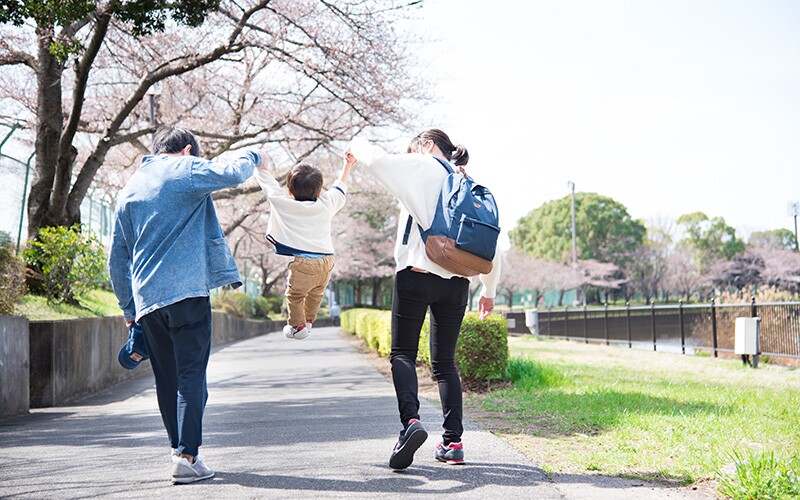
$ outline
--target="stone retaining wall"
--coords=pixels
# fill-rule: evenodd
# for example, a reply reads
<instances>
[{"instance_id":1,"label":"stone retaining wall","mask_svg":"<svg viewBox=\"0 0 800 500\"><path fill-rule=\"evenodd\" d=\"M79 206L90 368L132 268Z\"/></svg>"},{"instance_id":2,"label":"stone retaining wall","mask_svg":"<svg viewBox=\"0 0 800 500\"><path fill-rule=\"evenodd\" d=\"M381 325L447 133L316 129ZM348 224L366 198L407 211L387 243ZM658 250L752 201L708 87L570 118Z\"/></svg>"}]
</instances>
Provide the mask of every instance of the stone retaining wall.
<instances>
[{"instance_id":1,"label":"stone retaining wall","mask_svg":"<svg viewBox=\"0 0 800 500\"><path fill-rule=\"evenodd\" d=\"M27 318L15 316L0 316L0 419L26 413L29 408L29 346L28 323Z\"/></svg>"},{"instance_id":2,"label":"stone retaining wall","mask_svg":"<svg viewBox=\"0 0 800 500\"><path fill-rule=\"evenodd\" d=\"M54 321L28 321L24 318L0 317L0 333L0 379L2 383L0 417L27 412L29 400L31 409L62 405L108 388L130 378L153 375L148 362L131 371L123 369L117 362L117 353L127 339L127 331L121 317L90 318ZM218 346L280 330L285 323L274 321L252 321L214 311L212 319L213 330L212 345ZM331 319L320 319L315 322L315 326L331 326ZM6 329L13 330L15 334L6 334Z\"/></svg>"}]
</instances>

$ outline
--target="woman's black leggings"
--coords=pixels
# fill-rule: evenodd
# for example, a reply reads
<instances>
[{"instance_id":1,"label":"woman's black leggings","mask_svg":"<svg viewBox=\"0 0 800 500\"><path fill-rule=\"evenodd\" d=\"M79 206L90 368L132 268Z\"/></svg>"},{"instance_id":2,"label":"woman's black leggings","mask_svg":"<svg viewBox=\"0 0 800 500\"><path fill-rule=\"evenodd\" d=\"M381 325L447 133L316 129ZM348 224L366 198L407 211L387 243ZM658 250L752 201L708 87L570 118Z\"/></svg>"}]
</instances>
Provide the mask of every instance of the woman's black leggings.
<instances>
[{"instance_id":1,"label":"woman's black leggings","mask_svg":"<svg viewBox=\"0 0 800 500\"><path fill-rule=\"evenodd\" d=\"M468 299L469 280L459 277L444 279L434 274L413 271L409 268L396 273L392 306L392 334L391 357L392 373L402 425L406 427L410 419L419 419L418 383L415 365L421 329L430 306L430 347L432 371L438 383L444 418L444 443L460 442L463 431L462 420L462 387L454 359L457 341Z\"/></svg>"}]
</instances>

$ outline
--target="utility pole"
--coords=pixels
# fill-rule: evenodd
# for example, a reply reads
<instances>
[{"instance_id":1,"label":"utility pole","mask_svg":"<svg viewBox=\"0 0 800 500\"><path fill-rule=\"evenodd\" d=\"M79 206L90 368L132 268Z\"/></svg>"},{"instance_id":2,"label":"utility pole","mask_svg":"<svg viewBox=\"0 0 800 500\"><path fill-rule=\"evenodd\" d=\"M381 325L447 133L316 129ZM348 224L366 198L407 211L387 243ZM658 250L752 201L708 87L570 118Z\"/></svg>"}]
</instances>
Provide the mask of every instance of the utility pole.
<instances>
[{"instance_id":1,"label":"utility pole","mask_svg":"<svg viewBox=\"0 0 800 500\"><path fill-rule=\"evenodd\" d=\"M798 227L797 222L798 212L800 212L800 202L794 201L796 202L789 202L788 206L788 210L790 217L791 215L794 219L795 246L795 251L800 250L800 242L798 242Z\"/></svg>"},{"instance_id":2,"label":"utility pole","mask_svg":"<svg viewBox=\"0 0 800 500\"><path fill-rule=\"evenodd\" d=\"M568 181L567 185L571 192L571 212L572 246L572 264L573 272L577 273L578 271L577 255L576 230L575 195L575 183L571 181ZM584 306L586 305L586 298L584 293L582 298ZM574 300L577 306L578 301L577 296L577 290L576 292L576 296Z\"/></svg>"}]
</instances>

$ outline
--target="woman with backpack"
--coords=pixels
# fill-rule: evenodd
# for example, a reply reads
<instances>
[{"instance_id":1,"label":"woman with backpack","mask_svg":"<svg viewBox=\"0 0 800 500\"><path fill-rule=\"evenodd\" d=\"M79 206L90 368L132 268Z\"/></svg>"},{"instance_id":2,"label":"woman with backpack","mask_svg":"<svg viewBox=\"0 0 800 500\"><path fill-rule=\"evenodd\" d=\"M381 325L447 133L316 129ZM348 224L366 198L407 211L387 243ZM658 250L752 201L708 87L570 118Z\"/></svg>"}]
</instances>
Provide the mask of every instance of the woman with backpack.
<instances>
[{"instance_id":1,"label":"woman with backpack","mask_svg":"<svg viewBox=\"0 0 800 500\"><path fill-rule=\"evenodd\" d=\"M446 238L432 235L436 218L441 219L441 207L437 208L445 186L455 183L471 183L463 169L470 157L464 146L456 146L442 130L430 129L416 136L409 145L407 154L389 154L361 139L353 139L347 151L400 201L401 206L395 250L396 268L392 305L391 342L391 369L403 429L390 457L389 464L392 469L403 469L411 465L415 452L427 438L427 433L420 421L416 361L420 334L427 312L430 307L430 349L432 372L438 384L444 419L442 442L437 443L434 456L438 460L450 464L464 464L462 412L462 385L455 363L456 344L469 297L469 276L477 274L467 267L451 266L448 261L435 262L437 250L425 249ZM467 263L480 259L482 290L478 305L481 320L493 311L496 288L500 273L499 253L494 251L499 228L487 223L475 223L464 229L465 235L474 227L489 229L490 234L473 236L471 240L491 247L481 257L449 248L467 259ZM474 185L473 193L484 193L489 196L469 203L486 214L496 223L496 206L487 189ZM453 173L451 162L458 168L459 173Z\"/></svg>"}]
</instances>

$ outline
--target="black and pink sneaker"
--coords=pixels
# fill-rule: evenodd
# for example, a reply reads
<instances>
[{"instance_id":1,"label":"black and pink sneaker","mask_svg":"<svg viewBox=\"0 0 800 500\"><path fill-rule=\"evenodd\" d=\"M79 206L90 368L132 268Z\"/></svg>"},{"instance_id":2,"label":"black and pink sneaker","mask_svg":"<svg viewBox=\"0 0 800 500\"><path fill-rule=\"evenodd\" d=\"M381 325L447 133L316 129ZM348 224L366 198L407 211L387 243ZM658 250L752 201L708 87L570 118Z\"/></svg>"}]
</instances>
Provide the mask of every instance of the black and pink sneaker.
<instances>
[{"instance_id":1,"label":"black and pink sneaker","mask_svg":"<svg viewBox=\"0 0 800 500\"><path fill-rule=\"evenodd\" d=\"M452 443L445 445L442 443L437 443L435 451L435 459L441 462L444 462L451 465L463 465L465 462L464 457L463 444L460 442L456 443Z\"/></svg>"},{"instance_id":2,"label":"black and pink sneaker","mask_svg":"<svg viewBox=\"0 0 800 500\"><path fill-rule=\"evenodd\" d=\"M416 419L411 419L406 429L402 431L389 460L389 466L393 469L398 470L407 468L412 464L414 454L419 447L424 443L428 435L421 422Z\"/></svg>"}]
</instances>

